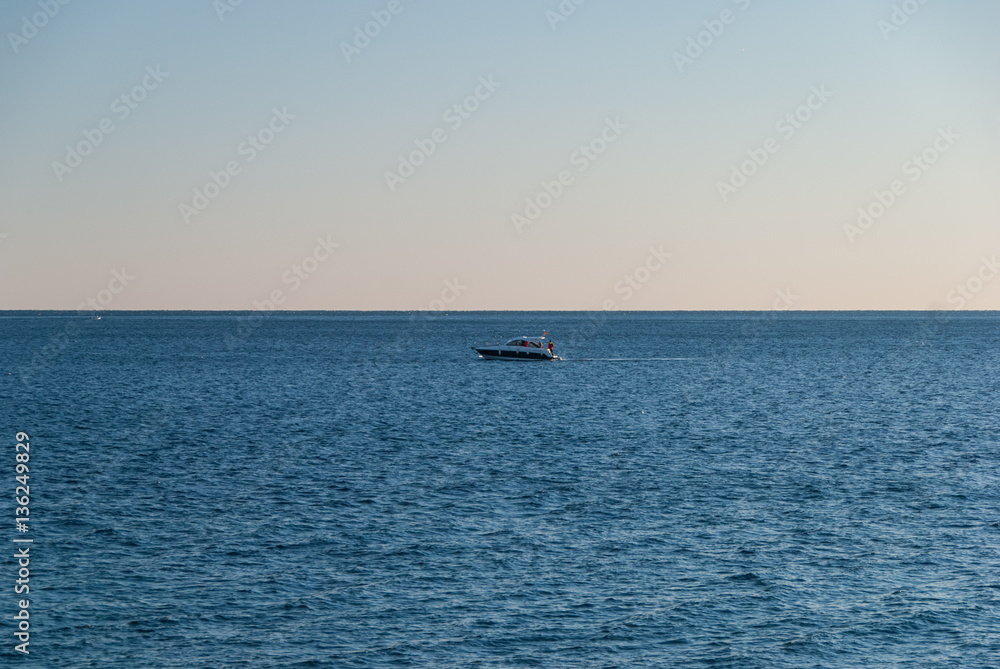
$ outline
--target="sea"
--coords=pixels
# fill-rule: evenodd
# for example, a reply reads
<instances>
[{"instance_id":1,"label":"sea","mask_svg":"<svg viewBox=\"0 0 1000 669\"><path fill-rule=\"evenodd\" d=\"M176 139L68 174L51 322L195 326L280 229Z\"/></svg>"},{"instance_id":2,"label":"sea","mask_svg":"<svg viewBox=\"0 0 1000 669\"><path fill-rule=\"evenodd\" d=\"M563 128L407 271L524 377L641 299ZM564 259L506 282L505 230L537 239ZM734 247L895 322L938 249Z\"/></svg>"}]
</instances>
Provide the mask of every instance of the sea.
<instances>
[{"instance_id":1,"label":"sea","mask_svg":"<svg viewBox=\"0 0 1000 669\"><path fill-rule=\"evenodd\" d=\"M101 312L0 312L0 386L5 559L0 562L0 666L35 668L575 668L969 668L1000 667L1000 314L988 312ZM549 333L561 361L485 361L471 349L475 344ZM30 520L15 530L16 433L30 442ZM30 593L14 594L20 571L14 549L30 549ZM17 651L18 611L30 612L27 654Z\"/></svg>"}]
</instances>

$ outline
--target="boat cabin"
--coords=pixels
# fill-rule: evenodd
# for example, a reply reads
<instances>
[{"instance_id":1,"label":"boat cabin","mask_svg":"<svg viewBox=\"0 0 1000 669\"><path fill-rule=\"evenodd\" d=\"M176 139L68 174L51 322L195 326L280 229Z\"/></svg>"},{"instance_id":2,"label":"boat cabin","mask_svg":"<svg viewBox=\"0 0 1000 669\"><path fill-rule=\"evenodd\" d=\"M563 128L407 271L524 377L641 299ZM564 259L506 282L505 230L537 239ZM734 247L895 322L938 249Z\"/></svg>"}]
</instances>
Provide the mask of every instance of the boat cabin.
<instances>
[{"instance_id":1,"label":"boat cabin","mask_svg":"<svg viewBox=\"0 0 1000 669\"><path fill-rule=\"evenodd\" d=\"M509 341L504 346L516 347L539 348L543 348L541 340L542 338L520 338Z\"/></svg>"}]
</instances>

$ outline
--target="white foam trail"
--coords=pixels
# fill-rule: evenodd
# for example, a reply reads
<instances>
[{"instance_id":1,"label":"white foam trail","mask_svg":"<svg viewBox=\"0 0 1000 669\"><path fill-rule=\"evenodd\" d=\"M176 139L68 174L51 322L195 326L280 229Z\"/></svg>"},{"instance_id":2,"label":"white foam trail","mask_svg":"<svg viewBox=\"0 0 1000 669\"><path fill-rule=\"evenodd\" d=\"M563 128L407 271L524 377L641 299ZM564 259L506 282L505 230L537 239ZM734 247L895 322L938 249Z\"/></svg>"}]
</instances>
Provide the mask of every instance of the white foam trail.
<instances>
[{"instance_id":1,"label":"white foam trail","mask_svg":"<svg viewBox=\"0 0 1000 669\"><path fill-rule=\"evenodd\" d=\"M562 359L562 361L571 362L594 361L684 361L697 360L698 358L675 357L665 358L598 358Z\"/></svg>"}]
</instances>

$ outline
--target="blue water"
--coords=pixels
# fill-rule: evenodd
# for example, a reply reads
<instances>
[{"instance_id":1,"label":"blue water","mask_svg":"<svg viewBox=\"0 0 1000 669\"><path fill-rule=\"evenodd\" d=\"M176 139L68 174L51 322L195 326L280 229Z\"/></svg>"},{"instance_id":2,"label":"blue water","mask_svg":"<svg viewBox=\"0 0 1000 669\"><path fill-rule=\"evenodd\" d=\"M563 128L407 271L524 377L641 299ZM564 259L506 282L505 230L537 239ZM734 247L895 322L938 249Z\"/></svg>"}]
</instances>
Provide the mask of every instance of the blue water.
<instances>
[{"instance_id":1,"label":"blue water","mask_svg":"<svg viewBox=\"0 0 1000 669\"><path fill-rule=\"evenodd\" d=\"M18 429L31 434L31 656L13 653L13 503L8 493L0 607L4 619L0 665L34 667L505 667L1000 667L1000 377L1000 315L900 313L692 314L473 313L430 317L407 314L289 313L251 319L239 313L106 313L98 322L70 313L1 313L0 382L4 485L13 488L13 442ZM524 363L477 360L472 343L550 331L563 362Z\"/></svg>"}]
</instances>

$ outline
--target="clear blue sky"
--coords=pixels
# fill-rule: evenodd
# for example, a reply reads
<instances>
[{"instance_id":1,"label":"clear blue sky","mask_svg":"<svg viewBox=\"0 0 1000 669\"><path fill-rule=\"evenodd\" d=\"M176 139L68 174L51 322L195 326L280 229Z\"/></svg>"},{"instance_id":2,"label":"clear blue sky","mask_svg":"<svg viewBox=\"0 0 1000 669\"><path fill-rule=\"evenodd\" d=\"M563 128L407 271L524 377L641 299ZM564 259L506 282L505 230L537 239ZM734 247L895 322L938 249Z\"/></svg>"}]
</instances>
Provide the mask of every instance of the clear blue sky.
<instances>
[{"instance_id":1,"label":"clear blue sky","mask_svg":"<svg viewBox=\"0 0 1000 669\"><path fill-rule=\"evenodd\" d=\"M229 0L111 1L6 0L1 6L0 105L0 309L71 308L100 296L105 309L250 309L275 293L284 309L724 309L853 309L1000 309L1000 279L992 282L1000 208L1000 3L983 0L674 2L586 0L561 22L558 0L346 2L244 0L227 12ZM346 57L344 50L374 17L387 23ZM421 164L402 180L387 177L413 151ZM87 148L101 134L100 142L74 166L66 146ZM547 205L535 219L526 198ZM879 214L861 224L858 208ZM926 151L933 164L911 162Z\"/></svg>"}]
</instances>

